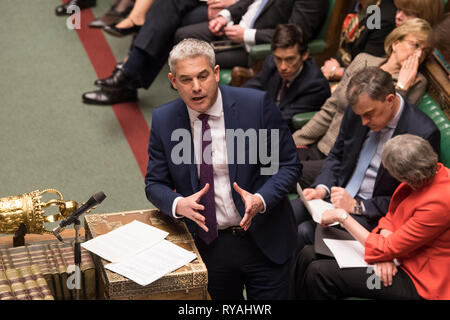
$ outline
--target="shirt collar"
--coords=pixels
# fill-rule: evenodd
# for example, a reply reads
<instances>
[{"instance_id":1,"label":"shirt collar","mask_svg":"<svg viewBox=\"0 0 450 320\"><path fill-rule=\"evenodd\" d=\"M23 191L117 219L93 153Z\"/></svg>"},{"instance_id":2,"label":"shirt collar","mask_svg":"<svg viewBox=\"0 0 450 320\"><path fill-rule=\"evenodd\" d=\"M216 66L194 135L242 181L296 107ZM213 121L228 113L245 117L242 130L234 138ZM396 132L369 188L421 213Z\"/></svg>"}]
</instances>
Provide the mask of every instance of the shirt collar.
<instances>
[{"instance_id":1,"label":"shirt collar","mask_svg":"<svg viewBox=\"0 0 450 320\"><path fill-rule=\"evenodd\" d=\"M206 114L207 114L211 117L219 117L221 116L223 112L223 108L222 97L220 89L218 87L218 93L217 98L214 104L207 110ZM198 115L199 117L200 113L190 108L186 105L191 122L198 120Z\"/></svg>"}]
</instances>

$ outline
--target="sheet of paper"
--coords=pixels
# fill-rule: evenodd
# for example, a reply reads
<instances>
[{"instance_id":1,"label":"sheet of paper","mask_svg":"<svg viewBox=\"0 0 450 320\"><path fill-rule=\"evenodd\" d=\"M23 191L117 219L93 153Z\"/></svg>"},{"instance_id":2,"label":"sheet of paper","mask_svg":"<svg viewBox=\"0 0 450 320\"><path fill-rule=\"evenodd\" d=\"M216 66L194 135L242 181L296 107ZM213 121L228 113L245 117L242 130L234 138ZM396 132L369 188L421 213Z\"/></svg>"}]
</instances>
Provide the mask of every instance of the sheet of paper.
<instances>
[{"instance_id":1,"label":"sheet of paper","mask_svg":"<svg viewBox=\"0 0 450 320\"><path fill-rule=\"evenodd\" d=\"M162 241L169 233L136 220L133 221L108 233L94 238L81 244L82 247L111 262L118 262L135 255L148 248Z\"/></svg>"},{"instance_id":2,"label":"sheet of paper","mask_svg":"<svg viewBox=\"0 0 450 320\"><path fill-rule=\"evenodd\" d=\"M164 240L150 248L143 251L135 256L126 259L118 263L114 263L106 265L105 268L117 273L143 286L147 285L157 280L167 274L185 265L196 258L195 254L176 245L166 240Z\"/></svg>"},{"instance_id":3,"label":"sheet of paper","mask_svg":"<svg viewBox=\"0 0 450 320\"><path fill-rule=\"evenodd\" d=\"M297 191L301 200L312 217L315 222L320 224L322 219L322 215L324 211L334 209L334 205L321 199L306 200L301 187L300 186L298 182L297 184ZM333 223L328 226L333 226L338 224L338 222Z\"/></svg>"},{"instance_id":4,"label":"sheet of paper","mask_svg":"<svg viewBox=\"0 0 450 320\"><path fill-rule=\"evenodd\" d=\"M329 248L333 254L340 268L366 267L371 266L365 262L364 257L364 246L356 240L343 240L327 239L323 239L325 243Z\"/></svg>"}]
</instances>

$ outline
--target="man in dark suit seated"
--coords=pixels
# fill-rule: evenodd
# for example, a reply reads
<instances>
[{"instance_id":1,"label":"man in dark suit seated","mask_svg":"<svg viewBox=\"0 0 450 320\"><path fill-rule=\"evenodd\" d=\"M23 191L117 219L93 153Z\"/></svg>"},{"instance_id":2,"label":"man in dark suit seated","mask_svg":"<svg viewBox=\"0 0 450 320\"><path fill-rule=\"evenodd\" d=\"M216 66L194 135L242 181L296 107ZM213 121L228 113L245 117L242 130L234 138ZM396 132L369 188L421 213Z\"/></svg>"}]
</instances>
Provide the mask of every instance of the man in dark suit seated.
<instances>
[{"instance_id":1,"label":"man in dark suit seated","mask_svg":"<svg viewBox=\"0 0 450 320\"><path fill-rule=\"evenodd\" d=\"M323 75L321 71L314 61L309 56L307 43L304 38L302 30L298 26L291 24L279 24L276 29L271 44L272 55L268 56L265 61L261 72L255 77L244 84L243 87L252 88L267 91L276 102L282 113L283 119L290 128L292 133L295 130L292 125L291 120L295 114L305 112L317 111L331 94L328 81Z\"/></svg>"},{"instance_id":2,"label":"man in dark suit seated","mask_svg":"<svg viewBox=\"0 0 450 320\"><path fill-rule=\"evenodd\" d=\"M298 161L292 136L282 120L281 113L267 93L251 89L219 86L219 66L215 64L214 50L207 42L194 39L186 39L173 48L169 56L170 81L181 97L154 110L148 150L149 160L145 181L147 198L164 213L175 218L182 218L193 235L197 248L208 269L208 290L213 299L223 299L242 300L244 284L248 300L275 299L286 299L288 295L290 264L295 250L296 229L293 215L287 195L301 174L301 165Z\"/></svg>"},{"instance_id":3,"label":"man in dark suit seated","mask_svg":"<svg viewBox=\"0 0 450 320\"><path fill-rule=\"evenodd\" d=\"M208 20L205 8L205 2L200 0L157 0L147 14L145 22L133 43L129 59L122 65L118 65L110 77L98 79L94 83L100 90L83 93L82 98L84 103L99 105L108 105L127 102L134 102L138 101L137 88L149 88L167 61L168 56L173 44L174 35L177 29L184 25ZM234 4L237 0L219 0L214 3L214 8L218 5L225 7ZM208 8L213 6L208 4Z\"/></svg>"},{"instance_id":4,"label":"man in dark suit seated","mask_svg":"<svg viewBox=\"0 0 450 320\"><path fill-rule=\"evenodd\" d=\"M291 23L300 26L303 30L306 41L310 40L315 36L324 20L328 9L328 0L240 0L235 4L219 12L216 18L209 21L180 28L175 35L175 43L187 38L196 38L210 42L224 40L229 40L242 46L230 50L216 51L216 61L220 67L230 69L236 66L249 67L249 51L254 44L270 43L274 33L275 28L278 24Z\"/></svg>"},{"instance_id":5,"label":"man in dark suit seated","mask_svg":"<svg viewBox=\"0 0 450 320\"><path fill-rule=\"evenodd\" d=\"M440 154L440 132L432 120L420 110L410 105L396 92L391 75L377 67L368 67L355 74L350 80L346 94L351 108L347 108L343 118L337 140L326 159L320 173L311 188L306 188L303 192L307 200L318 199L326 199L331 201L336 208L341 208L352 215L360 224L370 231L377 225L378 220L386 214L392 194L400 182L391 176L381 164L380 157L384 143L393 136L407 133L419 136L429 141L436 153ZM314 238L315 224L299 198L291 201L298 226L298 249L302 249L307 244L313 244Z\"/></svg>"}]
</instances>

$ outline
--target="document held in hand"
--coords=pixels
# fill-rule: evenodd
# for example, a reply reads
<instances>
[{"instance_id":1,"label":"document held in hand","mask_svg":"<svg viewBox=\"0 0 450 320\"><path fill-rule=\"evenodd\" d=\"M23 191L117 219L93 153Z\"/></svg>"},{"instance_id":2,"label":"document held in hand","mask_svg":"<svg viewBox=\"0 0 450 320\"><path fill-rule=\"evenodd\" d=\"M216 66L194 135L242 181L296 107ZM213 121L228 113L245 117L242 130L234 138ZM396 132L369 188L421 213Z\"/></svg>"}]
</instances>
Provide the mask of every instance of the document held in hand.
<instances>
[{"instance_id":1,"label":"document held in hand","mask_svg":"<svg viewBox=\"0 0 450 320\"><path fill-rule=\"evenodd\" d=\"M320 224L322 219L322 215L324 211L334 209L334 205L321 199L306 200L301 187L298 182L297 185L297 191L301 200L312 217L312 218L315 222ZM330 224L329 226L337 225L339 223L335 222L337 223Z\"/></svg>"},{"instance_id":2,"label":"document held in hand","mask_svg":"<svg viewBox=\"0 0 450 320\"><path fill-rule=\"evenodd\" d=\"M118 228L106 234L99 236L80 245L86 249L111 262L104 267L121 275L143 286L147 285L153 282L167 274L183 266L196 258L195 254L164 239L169 233L144 223L134 220L133 222Z\"/></svg>"},{"instance_id":3,"label":"document held in hand","mask_svg":"<svg viewBox=\"0 0 450 320\"><path fill-rule=\"evenodd\" d=\"M364 257L364 252L365 248L362 244L355 240L346 240L326 239L322 239L329 248L333 254L340 268L368 267L370 265L365 262Z\"/></svg>"}]
</instances>

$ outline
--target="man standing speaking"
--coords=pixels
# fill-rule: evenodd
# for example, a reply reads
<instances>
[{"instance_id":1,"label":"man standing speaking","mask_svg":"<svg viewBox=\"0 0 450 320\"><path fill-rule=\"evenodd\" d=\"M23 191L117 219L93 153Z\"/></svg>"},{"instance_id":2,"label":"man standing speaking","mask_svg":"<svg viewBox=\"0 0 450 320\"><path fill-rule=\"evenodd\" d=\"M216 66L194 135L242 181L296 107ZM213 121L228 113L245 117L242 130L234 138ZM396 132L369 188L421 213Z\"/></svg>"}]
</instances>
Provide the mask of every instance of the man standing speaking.
<instances>
[{"instance_id":1,"label":"man standing speaking","mask_svg":"<svg viewBox=\"0 0 450 320\"><path fill-rule=\"evenodd\" d=\"M212 299L242 299L245 285L248 300L275 299L284 299L288 298L289 268L296 244L296 229L293 214L287 196L301 174L301 166L297 159L296 149L290 133L272 99L264 92L248 89L219 86L219 66L215 65L214 50L207 42L187 38L174 47L169 56L169 79L181 97L156 109L153 113L148 152L149 160L145 182L147 198L164 213L176 218L182 218L187 224L208 270L208 289ZM188 143L179 140L187 135L189 139Z\"/></svg>"}]
</instances>

